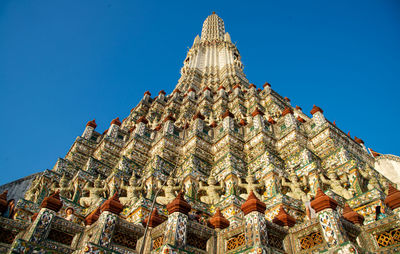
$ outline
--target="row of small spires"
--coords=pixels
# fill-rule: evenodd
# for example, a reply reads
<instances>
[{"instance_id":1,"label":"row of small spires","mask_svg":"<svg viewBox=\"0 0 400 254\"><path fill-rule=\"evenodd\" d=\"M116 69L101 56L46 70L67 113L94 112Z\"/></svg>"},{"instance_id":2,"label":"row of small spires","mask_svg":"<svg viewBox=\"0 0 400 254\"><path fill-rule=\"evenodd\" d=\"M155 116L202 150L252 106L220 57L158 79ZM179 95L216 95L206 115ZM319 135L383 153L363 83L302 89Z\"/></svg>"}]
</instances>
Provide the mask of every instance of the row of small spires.
<instances>
[{"instance_id":1,"label":"row of small spires","mask_svg":"<svg viewBox=\"0 0 400 254\"><path fill-rule=\"evenodd\" d=\"M314 104L312 110L309 112L313 115L319 112L323 113L322 109ZM283 118L286 114L293 114L292 108L286 106L281 114ZM122 125L121 120L120 122L119 116L111 121L110 125L114 124L120 126ZM254 117L257 115L264 115L264 113L257 107L251 115ZM199 111L193 116L193 120L196 120L198 118L204 120L205 118ZM89 126L95 129L97 125L94 118L85 125ZM135 123L142 123L147 124L148 120L142 115ZM229 117L235 117L228 109L223 115L222 113L222 118ZM176 122L172 114L169 114L164 120L163 122L170 121ZM363 140L355 136L354 139L358 144L364 144ZM276 124L276 121L270 116L268 120L269 124ZM242 126L248 125L245 119L241 119L239 123ZM297 120L302 123L306 123L306 120L298 115ZM376 157L380 156L380 154L370 149L373 156ZM211 127L217 127L216 121L210 124ZM160 125L153 129L157 131L161 129L161 125ZM299 106L295 106L297 110L303 110ZM190 125L187 123L184 127L186 129ZM347 134L351 139L350 132L349 131ZM129 130L131 133L134 129L134 127ZM333 123L336 126L335 120Z\"/></svg>"},{"instance_id":2,"label":"row of small spires","mask_svg":"<svg viewBox=\"0 0 400 254\"><path fill-rule=\"evenodd\" d=\"M101 213L107 211L117 215L121 213L124 206L120 203L117 192L113 196L104 202L101 206L96 209L85 218L85 225L91 225L97 221ZM335 210L338 205L337 201L327 195L319 188L315 197L310 204L316 213L327 209L331 209ZM245 216L252 212L258 212L264 214L266 209L266 204L261 201L254 195L253 191L251 191L246 201L242 204L241 209ZM187 215L191 210L191 206L184 198L183 192L179 192L175 199L169 203L166 207L169 214L176 212L182 213ZM60 199L59 190L53 194L45 198L41 203L40 208L46 208L57 212L61 209L63 205ZM293 227L296 223L296 219L287 213L281 204L278 214L274 218L272 222L281 226ZM219 208L217 208L215 213L208 221L208 226L217 229L223 229L229 227L230 222L224 217ZM392 210L400 207L400 192L390 184L388 194L383 202ZM347 220L354 224L363 225L364 217L356 212L346 203L343 212L343 217ZM156 227L165 220L158 214L157 209L154 209L150 215L143 220L143 225L149 224L149 227ZM7 190L0 195L0 213L4 212L7 208ZM32 216L32 222L37 218L37 213Z\"/></svg>"},{"instance_id":3,"label":"row of small spires","mask_svg":"<svg viewBox=\"0 0 400 254\"><path fill-rule=\"evenodd\" d=\"M192 87L188 89L187 92L192 92L196 93L196 90ZM239 84L235 84L237 85L233 86L232 90L234 90L237 88L241 88L241 85ZM203 88L203 92L207 90L212 91L210 87L207 86ZM181 93L181 91L177 88L175 89L174 89L172 93ZM263 88L268 87L266 86L271 87L270 83L266 82L263 86ZM146 91L144 94L145 97L147 95L151 97L151 95L150 91ZM217 90L218 91L222 89L225 90L227 89L225 87L221 85ZM162 90L157 94L159 95L161 94L165 95L167 93L163 90ZM251 84L250 83L249 88L255 88L257 87L253 84ZM285 100L289 102L290 102L290 99L286 97L284 97ZM261 88L257 88L257 92L261 92L262 90ZM188 95L185 92L184 97ZM244 91L245 94L248 91Z\"/></svg>"}]
</instances>

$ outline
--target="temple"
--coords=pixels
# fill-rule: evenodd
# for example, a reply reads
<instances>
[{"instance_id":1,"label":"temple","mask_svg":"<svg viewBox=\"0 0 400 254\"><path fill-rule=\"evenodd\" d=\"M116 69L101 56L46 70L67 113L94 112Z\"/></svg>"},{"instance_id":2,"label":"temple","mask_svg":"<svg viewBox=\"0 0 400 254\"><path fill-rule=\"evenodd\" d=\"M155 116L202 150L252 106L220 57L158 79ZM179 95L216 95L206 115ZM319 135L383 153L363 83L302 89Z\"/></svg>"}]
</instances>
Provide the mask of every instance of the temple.
<instances>
[{"instance_id":1,"label":"temple","mask_svg":"<svg viewBox=\"0 0 400 254\"><path fill-rule=\"evenodd\" d=\"M7 191L0 195L0 253L124 253L213 253L400 253L400 226L399 157L380 154L368 149L360 138L345 133L325 117L323 109L314 104L309 115L300 106L291 106L291 100L278 94L268 82L259 88L248 81L243 71L240 53L225 30L224 21L214 12L204 22L201 35L196 37L184 60L180 78L173 92L167 95L162 89L155 97L148 90L125 119L114 118L104 132L97 132L96 120L89 121L64 158L59 158L53 168L36 175L23 197L13 206L8 202Z\"/></svg>"}]
</instances>

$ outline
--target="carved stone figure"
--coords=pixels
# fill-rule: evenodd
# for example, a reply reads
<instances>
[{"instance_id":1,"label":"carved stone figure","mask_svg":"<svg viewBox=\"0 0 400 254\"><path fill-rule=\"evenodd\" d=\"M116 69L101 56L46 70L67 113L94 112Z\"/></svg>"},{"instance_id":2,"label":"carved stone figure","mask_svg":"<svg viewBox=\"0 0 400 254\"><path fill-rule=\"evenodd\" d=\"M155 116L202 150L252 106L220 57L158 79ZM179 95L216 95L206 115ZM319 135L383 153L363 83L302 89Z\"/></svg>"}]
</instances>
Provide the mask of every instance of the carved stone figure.
<instances>
[{"instance_id":1,"label":"carved stone figure","mask_svg":"<svg viewBox=\"0 0 400 254\"><path fill-rule=\"evenodd\" d=\"M254 178L254 175L250 173L246 176L246 180L247 184L245 184L243 183L241 178L239 178L239 181L238 186L242 188L246 189L246 193L240 194L240 197L246 200L250 192L253 191L253 192L257 198L261 199L261 197L257 190L264 186L260 183L257 184Z\"/></svg>"},{"instance_id":2,"label":"carved stone figure","mask_svg":"<svg viewBox=\"0 0 400 254\"><path fill-rule=\"evenodd\" d=\"M177 194L176 192L180 190L181 190L182 186L181 185L177 186L175 186L175 184L174 180L170 178L170 179L167 180L167 185L162 187L162 188L164 192L164 196L161 196L157 197L156 201L161 204L166 205L172 201L176 196ZM161 188L161 184L159 181L159 188Z\"/></svg>"},{"instance_id":3,"label":"carved stone figure","mask_svg":"<svg viewBox=\"0 0 400 254\"><path fill-rule=\"evenodd\" d=\"M73 183L68 180L65 175L66 174L63 174L60 180L59 186L61 187L56 188L56 192L58 190L60 194L60 196L64 197L68 199L71 199L72 197L73 191L74 193Z\"/></svg>"},{"instance_id":4,"label":"carved stone figure","mask_svg":"<svg viewBox=\"0 0 400 254\"><path fill-rule=\"evenodd\" d=\"M25 199L33 202L37 202L36 201L40 193L41 188L43 184L44 178L39 176L36 176L32 182L31 184L31 188L27 191L25 195Z\"/></svg>"},{"instance_id":5,"label":"carved stone figure","mask_svg":"<svg viewBox=\"0 0 400 254\"><path fill-rule=\"evenodd\" d=\"M205 203L208 204L213 205L219 202L221 197L219 193L220 192L224 189L224 187L222 183L219 187L214 177L210 176L207 182L208 186L204 186L202 182L199 183L199 191L203 191L202 190L206 191L206 195L201 197L200 200Z\"/></svg>"},{"instance_id":6,"label":"carved stone figure","mask_svg":"<svg viewBox=\"0 0 400 254\"><path fill-rule=\"evenodd\" d=\"M129 185L125 185L124 182L121 187L122 189L126 190L127 196L125 197L121 197L119 198L121 203L125 206L129 206L135 203L142 195L142 193L141 193L144 188L144 186L138 184L137 179L134 172L129 180Z\"/></svg>"},{"instance_id":7,"label":"carved stone figure","mask_svg":"<svg viewBox=\"0 0 400 254\"><path fill-rule=\"evenodd\" d=\"M376 189L382 191L377 179L374 175L373 173L373 169L367 164L365 170L364 170L360 168L358 170L361 175L368 181L367 189L369 190Z\"/></svg>"},{"instance_id":8,"label":"carved stone figure","mask_svg":"<svg viewBox=\"0 0 400 254\"><path fill-rule=\"evenodd\" d=\"M335 170L331 169L327 171L329 180L322 174L320 175L322 182L330 186L335 193L345 198L345 199L349 199L353 197L352 193L341 185L346 184L348 181L346 174L345 177L339 180Z\"/></svg>"},{"instance_id":9,"label":"carved stone figure","mask_svg":"<svg viewBox=\"0 0 400 254\"><path fill-rule=\"evenodd\" d=\"M286 195L296 199L302 200L304 202L310 201L307 195L304 191L303 189L305 188L305 183L301 183L298 178L296 174L292 169L289 177L290 182L287 182L285 177L282 177L281 184L283 186L289 187L290 189L290 191L286 193Z\"/></svg>"},{"instance_id":10,"label":"carved stone figure","mask_svg":"<svg viewBox=\"0 0 400 254\"><path fill-rule=\"evenodd\" d=\"M83 191L87 191L89 192L89 196L87 197L81 197L80 202L81 205L85 207L88 207L94 204L102 197L104 198L105 190L106 192L106 187L102 187L102 181L99 174L97 179L95 180L93 188L88 185L91 183L87 182L83 189Z\"/></svg>"}]
</instances>

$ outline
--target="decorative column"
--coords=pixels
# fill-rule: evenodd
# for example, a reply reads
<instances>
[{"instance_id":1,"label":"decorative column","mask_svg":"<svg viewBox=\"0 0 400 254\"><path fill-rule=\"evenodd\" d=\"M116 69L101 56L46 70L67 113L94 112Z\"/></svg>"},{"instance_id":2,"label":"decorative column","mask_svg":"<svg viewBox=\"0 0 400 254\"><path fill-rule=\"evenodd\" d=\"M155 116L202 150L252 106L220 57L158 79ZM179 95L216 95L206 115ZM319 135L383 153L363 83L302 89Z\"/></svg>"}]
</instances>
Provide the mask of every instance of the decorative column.
<instances>
[{"instance_id":1,"label":"decorative column","mask_svg":"<svg viewBox=\"0 0 400 254\"><path fill-rule=\"evenodd\" d=\"M233 88L234 94L235 96L239 96L241 91L241 89L240 84L236 84Z\"/></svg>"},{"instance_id":2,"label":"decorative column","mask_svg":"<svg viewBox=\"0 0 400 254\"><path fill-rule=\"evenodd\" d=\"M119 129L121 125L121 123L119 119L119 117L116 117L118 118L113 119L110 124L110 126L108 130L107 135L108 136L112 138L116 138L118 134Z\"/></svg>"},{"instance_id":3,"label":"decorative column","mask_svg":"<svg viewBox=\"0 0 400 254\"><path fill-rule=\"evenodd\" d=\"M265 125L264 124L263 117L264 113L257 108L253 111L252 115L253 119L254 130L255 129L264 129Z\"/></svg>"},{"instance_id":4,"label":"decorative column","mask_svg":"<svg viewBox=\"0 0 400 254\"><path fill-rule=\"evenodd\" d=\"M146 130L146 126L148 122L148 120L143 116L142 116L136 121L137 127L134 131L136 132L134 133L140 136L143 136Z\"/></svg>"},{"instance_id":5,"label":"decorative column","mask_svg":"<svg viewBox=\"0 0 400 254\"><path fill-rule=\"evenodd\" d=\"M145 228L148 223L148 229L146 237L146 242L144 243L143 242L144 237L139 240L137 245L141 248L142 244L146 245L143 247L143 253L150 253L153 248L153 240L151 237L151 229L156 227L164 222L164 220L158 213L157 208L154 208L150 215L145 218L142 223Z\"/></svg>"},{"instance_id":6,"label":"decorative column","mask_svg":"<svg viewBox=\"0 0 400 254\"><path fill-rule=\"evenodd\" d=\"M193 130L197 130L199 132L203 132L204 128L204 121L205 117L198 111L193 117L194 122L194 126Z\"/></svg>"},{"instance_id":7,"label":"decorative column","mask_svg":"<svg viewBox=\"0 0 400 254\"><path fill-rule=\"evenodd\" d=\"M245 225L246 247L252 247L248 253L260 254L263 253L268 253L268 236L267 234L265 214L264 213L266 209L266 205L262 202L254 195L253 191L251 191L245 203L241 207L245 217Z\"/></svg>"},{"instance_id":8,"label":"decorative column","mask_svg":"<svg viewBox=\"0 0 400 254\"><path fill-rule=\"evenodd\" d=\"M191 207L185 200L183 196L183 192L180 192L174 200L166 206L169 214L167 222L165 229L164 240L162 249L161 253L170 253L175 250L179 248L183 248L186 244L187 232L188 214L191 209Z\"/></svg>"},{"instance_id":9,"label":"decorative column","mask_svg":"<svg viewBox=\"0 0 400 254\"><path fill-rule=\"evenodd\" d=\"M163 134L165 135L168 134L172 135L174 131L174 122L177 120L171 115L173 114L169 114L164 120Z\"/></svg>"},{"instance_id":10,"label":"decorative column","mask_svg":"<svg viewBox=\"0 0 400 254\"><path fill-rule=\"evenodd\" d=\"M90 139L91 138L93 133L97 126L96 121L95 123L95 119L92 119L94 120L88 122L84 131L82 135L82 137L86 139Z\"/></svg>"},{"instance_id":11,"label":"decorative column","mask_svg":"<svg viewBox=\"0 0 400 254\"><path fill-rule=\"evenodd\" d=\"M196 93L196 92L193 88L189 88L188 91L188 98L193 99L194 101Z\"/></svg>"},{"instance_id":12,"label":"decorative column","mask_svg":"<svg viewBox=\"0 0 400 254\"><path fill-rule=\"evenodd\" d=\"M158 100L163 101L165 100L165 96L166 92L163 90L161 90L158 95Z\"/></svg>"},{"instance_id":13,"label":"decorative column","mask_svg":"<svg viewBox=\"0 0 400 254\"><path fill-rule=\"evenodd\" d=\"M234 120L234 115L228 110L227 109L223 115L222 114L223 122L223 126L224 130L233 130L234 128L234 123L233 118Z\"/></svg>"},{"instance_id":14,"label":"decorative column","mask_svg":"<svg viewBox=\"0 0 400 254\"><path fill-rule=\"evenodd\" d=\"M250 84L249 87L248 92L249 90L249 92L252 96L256 95L257 91L256 90L256 86L254 84Z\"/></svg>"},{"instance_id":15,"label":"decorative column","mask_svg":"<svg viewBox=\"0 0 400 254\"><path fill-rule=\"evenodd\" d=\"M218 89L218 96L225 98L226 96L225 88L222 86L221 85Z\"/></svg>"},{"instance_id":16,"label":"decorative column","mask_svg":"<svg viewBox=\"0 0 400 254\"><path fill-rule=\"evenodd\" d=\"M295 126L297 127L297 123L295 117L294 119L293 110L289 107L285 107L285 108L282 112L282 117L284 117L284 119L286 127L290 127Z\"/></svg>"},{"instance_id":17,"label":"decorative column","mask_svg":"<svg viewBox=\"0 0 400 254\"><path fill-rule=\"evenodd\" d=\"M222 211L218 208L217 207L215 214L210 218L208 222L209 226L213 227L217 234L217 238L215 242L215 240L211 243L208 244L208 246L207 250L209 253L223 253L224 251L225 244L221 236L220 231L228 227L229 227L230 223L229 220L226 219L221 212ZM219 252L216 250L220 250Z\"/></svg>"},{"instance_id":18,"label":"decorative column","mask_svg":"<svg viewBox=\"0 0 400 254\"><path fill-rule=\"evenodd\" d=\"M316 126L320 126L324 124L326 121L326 120L323 114L323 110L320 108L314 105L311 111L310 112L313 116L312 118Z\"/></svg>"},{"instance_id":19,"label":"decorative column","mask_svg":"<svg viewBox=\"0 0 400 254\"><path fill-rule=\"evenodd\" d=\"M111 197L111 198L107 200L102 204L100 208L101 214L98 219L97 222L99 233L94 236L90 241L102 247L109 248L111 244L112 237L118 218L119 213L121 213L123 209L123 205L120 203L117 192ZM95 214L99 212L95 212Z\"/></svg>"},{"instance_id":20,"label":"decorative column","mask_svg":"<svg viewBox=\"0 0 400 254\"><path fill-rule=\"evenodd\" d=\"M51 224L56 214L62 207L62 203L59 194L59 190L57 192L43 199L41 206L40 204L41 209L38 214L34 214L32 225L27 233L24 237L26 241L34 243L39 243L47 238L51 228Z\"/></svg>"},{"instance_id":21,"label":"decorative column","mask_svg":"<svg viewBox=\"0 0 400 254\"><path fill-rule=\"evenodd\" d=\"M267 81L263 86L265 92L268 94L271 92L271 86Z\"/></svg>"},{"instance_id":22,"label":"decorative column","mask_svg":"<svg viewBox=\"0 0 400 254\"><path fill-rule=\"evenodd\" d=\"M333 199L328 196L319 188L316 195L315 199L311 201L311 206L315 211L322 230L322 233L327 244L329 249L338 251L339 250L346 251L355 250L356 248L353 243L349 242L348 236L346 234L343 226L340 220L340 216L336 210L338 203ZM347 253L354 253L352 252L344 252Z\"/></svg>"},{"instance_id":23,"label":"decorative column","mask_svg":"<svg viewBox=\"0 0 400 254\"><path fill-rule=\"evenodd\" d=\"M146 101L150 101L151 97L151 93L148 91L147 90L144 94L144 96L142 100L148 102Z\"/></svg>"},{"instance_id":24,"label":"decorative column","mask_svg":"<svg viewBox=\"0 0 400 254\"><path fill-rule=\"evenodd\" d=\"M211 99L211 90L207 85L203 90L204 97L206 98Z\"/></svg>"}]
</instances>

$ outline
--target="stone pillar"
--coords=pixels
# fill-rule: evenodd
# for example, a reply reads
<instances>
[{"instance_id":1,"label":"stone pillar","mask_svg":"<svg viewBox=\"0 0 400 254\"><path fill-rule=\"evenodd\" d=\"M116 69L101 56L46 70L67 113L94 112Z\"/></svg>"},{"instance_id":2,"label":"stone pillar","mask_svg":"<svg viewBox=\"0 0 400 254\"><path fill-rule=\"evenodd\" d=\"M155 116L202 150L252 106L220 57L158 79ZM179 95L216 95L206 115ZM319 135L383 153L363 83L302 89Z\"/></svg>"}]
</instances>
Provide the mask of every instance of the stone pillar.
<instances>
[{"instance_id":1,"label":"stone pillar","mask_svg":"<svg viewBox=\"0 0 400 254\"><path fill-rule=\"evenodd\" d=\"M112 138L116 138L118 134L119 129L121 125L121 123L119 119L119 117L116 117L118 118L113 119L110 124L110 126L108 130L107 135L108 136Z\"/></svg>"},{"instance_id":2,"label":"stone pillar","mask_svg":"<svg viewBox=\"0 0 400 254\"><path fill-rule=\"evenodd\" d=\"M167 205L167 209L169 214L168 219L166 223L163 246L161 249L161 253L171 253L171 251L183 248L186 244L187 232L188 214L191 209L191 207L185 200L183 196L183 192L180 192L177 196L172 202Z\"/></svg>"},{"instance_id":3,"label":"stone pillar","mask_svg":"<svg viewBox=\"0 0 400 254\"><path fill-rule=\"evenodd\" d=\"M180 92L181 93L179 89L175 89L173 92L172 98L175 100L176 99L180 96Z\"/></svg>"},{"instance_id":4,"label":"stone pillar","mask_svg":"<svg viewBox=\"0 0 400 254\"><path fill-rule=\"evenodd\" d=\"M311 111L310 112L313 116L312 118L316 126L320 126L324 124L326 121L326 120L323 114L323 110L320 108L314 105Z\"/></svg>"},{"instance_id":5,"label":"stone pillar","mask_svg":"<svg viewBox=\"0 0 400 254\"><path fill-rule=\"evenodd\" d=\"M208 86L203 89L204 97L209 98L210 100L211 96L211 90Z\"/></svg>"},{"instance_id":6,"label":"stone pillar","mask_svg":"<svg viewBox=\"0 0 400 254\"><path fill-rule=\"evenodd\" d=\"M147 242L143 243L144 237L139 240L138 243L138 249L139 251L141 247L142 249L142 244L146 244L143 248L143 253L150 253L152 248L153 243L153 239L151 237L151 229L156 227L165 221L160 216L158 213L157 208L153 208L155 209L143 220L143 225L145 228L148 223L148 229L146 237L146 241Z\"/></svg>"},{"instance_id":7,"label":"stone pillar","mask_svg":"<svg viewBox=\"0 0 400 254\"><path fill-rule=\"evenodd\" d=\"M257 108L253 111L252 115L253 119L253 123L254 129L264 129L265 127L263 117L264 113Z\"/></svg>"},{"instance_id":8,"label":"stone pillar","mask_svg":"<svg viewBox=\"0 0 400 254\"><path fill-rule=\"evenodd\" d=\"M113 233L117 222L119 213L121 213L123 209L123 205L120 203L117 192L112 197L105 201L100 207L101 213L97 221L97 224L99 229L99 233L94 236L91 241L92 242L106 248L110 247Z\"/></svg>"},{"instance_id":9,"label":"stone pillar","mask_svg":"<svg viewBox=\"0 0 400 254\"><path fill-rule=\"evenodd\" d=\"M282 112L282 117L284 117L285 124L288 128L293 126L297 127L297 123L295 118L293 114L293 110L289 107L285 107L285 108Z\"/></svg>"},{"instance_id":10,"label":"stone pillar","mask_svg":"<svg viewBox=\"0 0 400 254\"><path fill-rule=\"evenodd\" d=\"M158 99L162 101L166 100L165 99L165 95L167 93L163 90L161 90L158 95Z\"/></svg>"},{"instance_id":11,"label":"stone pillar","mask_svg":"<svg viewBox=\"0 0 400 254\"><path fill-rule=\"evenodd\" d=\"M97 126L96 121L95 123L95 119L92 119L94 120L88 122L84 131L82 135L82 137L86 139L90 139L91 138L93 133Z\"/></svg>"},{"instance_id":12,"label":"stone pillar","mask_svg":"<svg viewBox=\"0 0 400 254\"><path fill-rule=\"evenodd\" d=\"M268 233L266 227L266 221L264 213L266 209L266 205L257 198L252 191L249 195L245 203L241 207L244 214L245 220L245 229L246 243L246 247L251 248L252 246L252 251L247 253L269 253L268 242Z\"/></svg>"},{"instance_id":13,"label":"stone pillar","mask_svg":"<svg viewBox=\"0 0 400 254\"><path fill-rule=\"evenodd\" d=\"M147 90L144 94L144 96L142 100L145 101L150 101L151 97L151 93L148 91Z\"/></svg>"},{"instance_id":14,"label":"stone pillar","mask_svg":"<svg viewBox=\"0 0 400 254\"><path fill-rule=\"evenodd\" d=\"M311 201L311 206L315 211L322 230L322 234L329 248L333 251L337 251L341 250L344 251L350 248L356 249L353 243L349 242L348 236L346 234L343 226L340 220L340 216L336 210L337 205L338 203L333 199L328 196L319 188L316 195L315 199Z\"/></svg>"},{"instance_id":15,"label":"stone pillar","mask_svg":"<svg viewBox=\"0 0 400 254\"><path fill-rule=\"evenodd\" d=\"M257 94L256 87L254 84L250 84L249 87L248 92L253 96Z\"/></svg>"},{"instance_id":16,"label":"stone pillar","mask_svg":"<svg viewBox=\"0 0 400 254\"><path fill-rule=\"evenodd\" d=\"M222 97L226 97L226 95L225 88L222 86L221 85L218 89L218 96Z\"/></svg>"},{"instance_id":17,"label":"stone pillar","mask_svg":"<svg viewBox=\"0 0 400 254\"><path fill-rule=\"evenodd\" d=\"M207 249L208 253L217 253L219 249L221 253L224 249L225 244L224 243L220 233L221 230L227 228L230 224L229 220L226 219L221 212L219 208L217 208L215 214L209 219L208 224L212 226L215 230L217 234L216 244L214 241L214 247L211 251L211 249Z\"/></svg>"},{"instance_id":18,"label":"stone pillar","mask_svg":"<svg viewBox=\"0 0 400 254\"><path fill-rule=\"evenodd\" d=\"M146 130L146 126L148 122L148 120L143 116L141 116L136 122L137 126L134 131L136 135L143 136Z\"/></svg>"},{"instance_id":19,"label":"stone pillar","mask_svg":"<svg viewBox=\"0 0 400 254\"><path fill-rule=\"evenodd\" d=\"M24 240L35 243L39 243L47 238L51 228L51 224L56 214L62 207L62 203L60 199L59 192L57 192L43 199L41 205L41 209L34 219L28 231L24 236Z\"/></svg>"},{"instance_id":20,"label":"stone pillar","mask_svg":"<svg viewBox=\"0 0 400 254\"><path fill-rule=\"evenodd\" d=\"M223 121L223 126L224 130L233 130L234 128L234 115L228 110L222 115Z\"/></svg>"},{"instance_id":21,"label":"stone pillar","mask_svg":"<svg viewBox=\"0 0 400 254\"><path fill-rule=\"evenodd\" d=\"M271 92L271 86L267 81L263 86L265 92L268 94Z\"/></svg>"},{"instance_id":22,"label":"stone pillar","mask_svg":"<svg viewBox=\"0 0 400 254\"><path fill-rule=\"evenodd\" d=\"M168 134L172 135L174 132L174 126L175 118L171 115L173 114L169 114L164 120L163 134L165 135Z\"/></svg>"},{"instance_id":23,"label":"stone pillar","mask_svg":"<svg viewBox=\"0 0 400 254\"><path fill-rule=\"evenodd\" d=\"M234 95L239 96L241 91L241 89L240 84L236 84L233 88L234 92Z\"/></svg>"},{"instance_id":24,"label":"stone pillar","mask_svg":"<svg viewBox=\"0 0 400 254\"><path fill-rule=\"evenodd\" d=\"M204 128L204 121L205 117L199 112L198 112L193 116L194 124L194 129L192 130L197 130L199 132L203 132Z\"/></svg>"},{"instance_id":25,"label":"stone pillar","mask_svg":"<svg viewBox=\"0 0 400 254\"><path fill-rule=\"evenodd\" d=\"M188 91L188 97L194 100L195 98L196 93L194 92L196 92L193 88L189 88Z\"/></svg>"}]
</instances>

